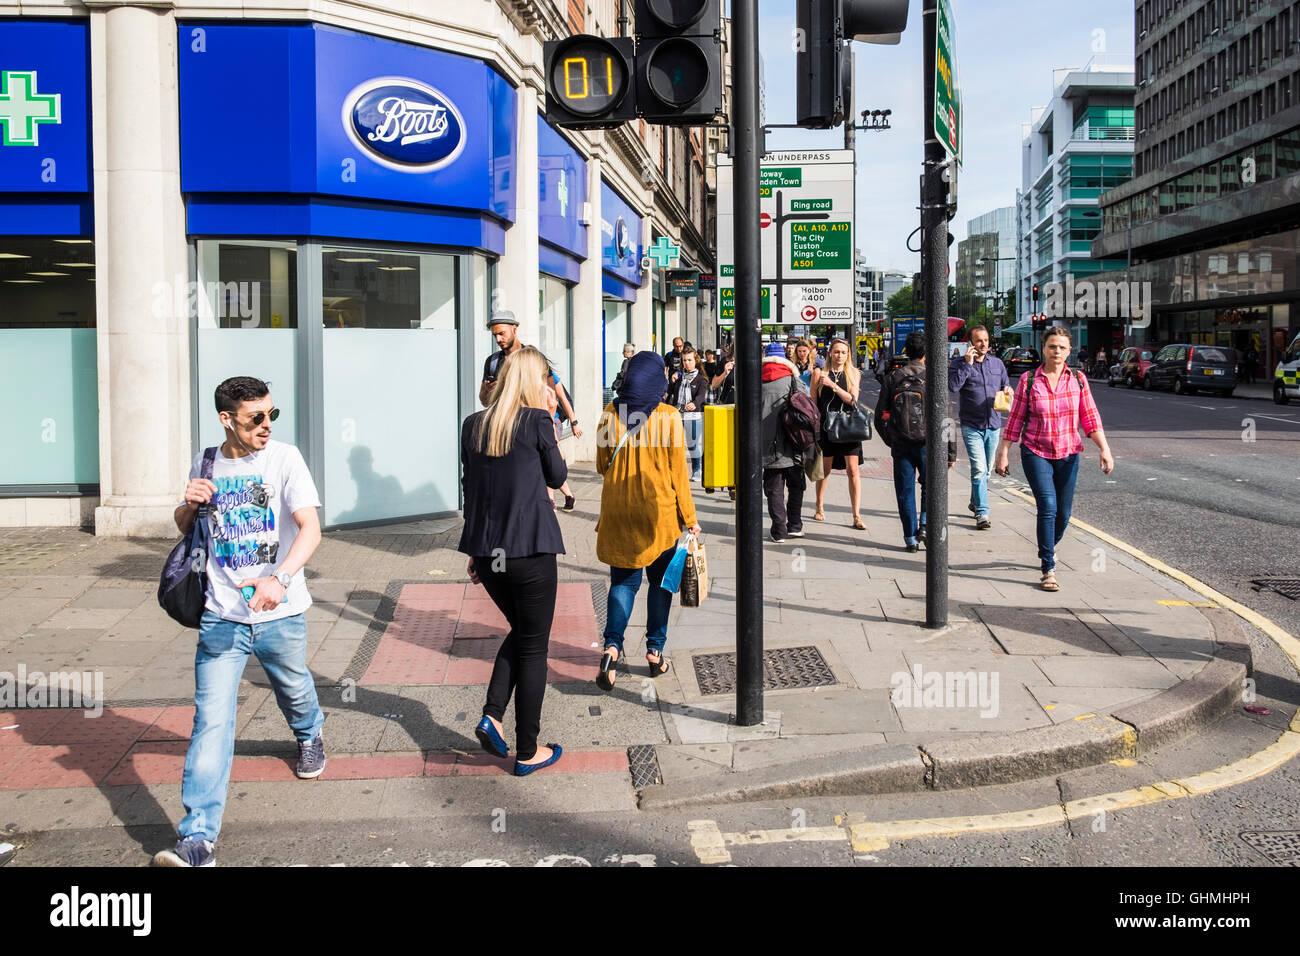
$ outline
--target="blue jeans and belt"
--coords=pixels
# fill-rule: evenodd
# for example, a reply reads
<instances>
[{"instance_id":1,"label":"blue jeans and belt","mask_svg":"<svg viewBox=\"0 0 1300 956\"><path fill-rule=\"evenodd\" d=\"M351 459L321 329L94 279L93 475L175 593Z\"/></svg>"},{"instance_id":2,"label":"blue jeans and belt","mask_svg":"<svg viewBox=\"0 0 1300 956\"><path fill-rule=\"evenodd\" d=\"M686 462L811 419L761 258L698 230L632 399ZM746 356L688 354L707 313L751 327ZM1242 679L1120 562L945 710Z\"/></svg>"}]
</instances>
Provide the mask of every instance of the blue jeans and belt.
<instances>
[{"instance_id":1,"label":"blue jeans and belt","mask_svg":"<svg viewBox=\"0 0 1300 956\"><path fill-rule=\"evenodd\" d=\"M971 494L970 503L977 517L989 515L988 484L999 440L1000 429L977 429L962 425L962 434L971 469Z\"/></svg>"},{"instance_id":2,"label":"blue jeans and belt","mask_svg":"<svg viewBox=\"0 0 1300 956\"><path fill-rule=\"evenodd\" d=\"M696 477L700 471L703 451L702 430L702 417L689 417L683 416L684 433L687 457L689 462L690 474L692 478Z\"/></svg>"},{"instance_id":3,"label":"blue jeans and belt","mask_svg":"<svg viewBox=\"0 0 1300 956\"><path fill-rule=\"evenodd\" d=\"M607 619L604 634L604 646L617 648L620 660L623 656L624 634L629 622L642 579L642 569L624 569L611 567L611 584L607 602ZM648 609L646 631L646 654L661 655L666 642L668 620L674 594L660 587L665 572L677 548L676 541L646 569L649 582Z\"/></svg>"},{"instance_id":4,"label":"blue jeans and belt","mask_svg":"<svg viewBox=\"0 0 1300 956\"><path fill-rule=\"evenodd\" d=\"M1033 492L1037 505L1037 543L1042 573L1055 570L1055 547L1061 540L1069 523L1078 471L1079 457L1077 453L1062 459L1046 459L1030 451L1022 445L1021 450L1022 467Z\"/></svg>"},{"instance_id":5,"label":"blue jeans and belt","mask_svg":"<svg viewBox=\"0 0 1300 956\"><path fill-rule=\"evenodd\" d=\"M224 620L212 611L205 611L201 619L195 662L195 720L183 772L182 801L187 811L178 828L181 838L197 835L214 842L220 831L233 759L238 689L250 652L258 658L273 688L278 704L298 742L310 742L320 731L325 719L317 698L313 677L306 663L307 625L303 613L266 623L244 624Z\"/></svg>"}]
</instances>

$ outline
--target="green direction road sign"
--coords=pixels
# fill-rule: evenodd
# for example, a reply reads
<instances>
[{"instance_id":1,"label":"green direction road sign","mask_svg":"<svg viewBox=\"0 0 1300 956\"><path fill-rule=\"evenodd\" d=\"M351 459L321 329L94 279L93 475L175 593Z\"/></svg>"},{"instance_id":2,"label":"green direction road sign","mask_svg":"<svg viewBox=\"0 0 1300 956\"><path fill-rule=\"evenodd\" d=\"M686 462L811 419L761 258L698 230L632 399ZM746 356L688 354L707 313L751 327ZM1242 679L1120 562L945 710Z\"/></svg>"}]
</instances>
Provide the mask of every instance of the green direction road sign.
<instances>
[{"instance_id":1,"label":"green direction road sign","mask_svg":"<svg viewBox=\"0 0 1300 956\"><path fill-rule=\"evenodd\" d=\"M937 15L935 69L935 107L934 126L935 138L939 140L947 152L961 161L961 102L954 75L955 29L950 0L938 0Z\"/></svg>"},{"instance_id":2,"label":"green direction road sign","mask_svg":"<svg viewBox=\"0 0 1300 956\"><path fill-rule=\"evenodd\" d=\"M35 71L0 71L0 143L6 146L38 145L38 124L59 124L61 120L61 94L37 94L37 75Z\"/></svg>"},{"instance_id":3,"label":"green direction road sign","mask_svg":"<svg viewBox=\"0 0 1300 956\"><path fill-rule=\"evenodd\" d=\"M719 290L720 298L720 311L719 324L733 325L735 317L735 289L725 287ZM765 319L770 319L771 306L770 289L765 286L761 290L760 318Z\"/></svg>"},{"instance_id":4,"label":"green direction road sign","mask_svg":"<svg viewBox=\"0 0 1300 956\"><path fill-rule=\"evenodd\" d=\"M790 269L797 270L851 269L853 265L853 252L851 236L851 224L846 222L793 222L791 228Z\"/></svg>"}]
</instances>

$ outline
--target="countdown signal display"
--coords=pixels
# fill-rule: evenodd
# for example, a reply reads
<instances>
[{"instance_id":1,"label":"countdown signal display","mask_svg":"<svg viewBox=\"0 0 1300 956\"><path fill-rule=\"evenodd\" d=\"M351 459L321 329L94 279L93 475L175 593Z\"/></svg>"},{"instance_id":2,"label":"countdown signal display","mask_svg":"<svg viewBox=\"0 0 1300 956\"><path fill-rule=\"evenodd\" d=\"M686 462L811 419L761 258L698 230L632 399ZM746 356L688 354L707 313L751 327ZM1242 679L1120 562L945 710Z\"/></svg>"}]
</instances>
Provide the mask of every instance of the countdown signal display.
<instances>
[{"instance_id":1,"label":"countdown signal display","mask_svg":"<svg viewBox=\"0 0 1300 956\"><path fill-rule=\"evenodd\" d=\"M635 117L635 98L633 94L634 46L631 37L607 38L591 35L577 35L558 41L549 41L544 44L546 71L546 116L551 125L581 129L600 129L616 127Z\"/></svg>"}]
</instances>

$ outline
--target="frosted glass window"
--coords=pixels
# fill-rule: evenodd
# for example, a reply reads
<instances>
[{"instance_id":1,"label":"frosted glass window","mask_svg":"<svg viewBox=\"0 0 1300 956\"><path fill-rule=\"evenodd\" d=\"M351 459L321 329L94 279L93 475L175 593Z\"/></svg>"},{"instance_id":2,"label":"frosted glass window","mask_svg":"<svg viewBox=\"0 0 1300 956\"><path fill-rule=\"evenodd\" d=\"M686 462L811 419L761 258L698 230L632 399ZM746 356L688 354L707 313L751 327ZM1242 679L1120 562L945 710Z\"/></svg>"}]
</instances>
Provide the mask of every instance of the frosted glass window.
<instances>
[{"instance_id":1,"label":"frosted glass window","mask_svg":"<svg viewBox=\"0 0 1300 956\"><path fill-rule=\"evenodd\" d=\"M94 245L91 239L0 239L0 408L0 485L93 485L98 483L98 415Z\"/></svg>"},{"instance_id":2,"label":"frosted glass window","mask_svg":"<svg viewBox=\"0 0 1300 956\"><path fill-rule=\"evenodd\" d=\"M339 249L324 250L323 415L325 478L324 522L328 525L346 525L452 512L459 508L459 375L456 321L456 258L449 256Z\"/></svg>"},{"instance_id":3,"label":"frosted glass window","mask_svg":"<svg viewBox=\"0 0 1300 956\"><path fill-rule=\"evenodd\" d=\"M539 341L538 346L551 362L552 367L560 377L567 391L571 391L572 363L571 290L569 285L551 276L541 275L539 285Z\"/></svg>"}]
</instances>

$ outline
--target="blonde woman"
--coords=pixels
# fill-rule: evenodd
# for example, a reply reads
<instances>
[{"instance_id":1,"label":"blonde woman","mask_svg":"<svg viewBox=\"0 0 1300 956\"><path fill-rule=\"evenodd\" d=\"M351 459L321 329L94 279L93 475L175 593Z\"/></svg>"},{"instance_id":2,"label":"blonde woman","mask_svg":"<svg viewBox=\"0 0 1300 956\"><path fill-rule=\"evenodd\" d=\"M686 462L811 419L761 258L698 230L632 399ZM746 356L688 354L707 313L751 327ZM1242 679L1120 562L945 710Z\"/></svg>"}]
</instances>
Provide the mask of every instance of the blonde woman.
<instances>
[{"instance_id":1,"label":"blonde woman","mask_svg":"<svg viewBox=\"0 0 1300 956\"><path fill-rule=\"evenodd\" d=\"M861 375L849 360L849 347L847 341L837 337L831 343L825 368L815 368L811 378L810 391L824 422L829 408L839 411L841 406L850 407L857 401ZM816 506L814 520L824 521L824 496L829 474L834 468L847 470L853 522L852 527L858 530L867 530L859 514L860 488L859 463L863 455L862 442L840 444L832 443L822 436L819 443L826 465L827 477L816 482Z\"/></svg>"},{"instance_id":2,"label":"blonde woman","mask_svg":"<svg viewBox=\"0 0 1300 956\"><path fill-rule=\"evenodd\" d=\"M500 724L513 691L515 699L516 758L513 774L522 776L560 760L562 749L558 744L537 745L547 674L547 654L557 592L557 555L565 551L558 523L546 489L562 487L568 471L557 445L551 416L547 409L548 364L539 350L525 345L504 359L486 409L468 417L461 431L465 522L458 550L471 556L468 571L472 582L483 586L511 627L497 655L481 719L474 732L485 751L503 758L509 753Z\"/></svg>"}]
</instances>

